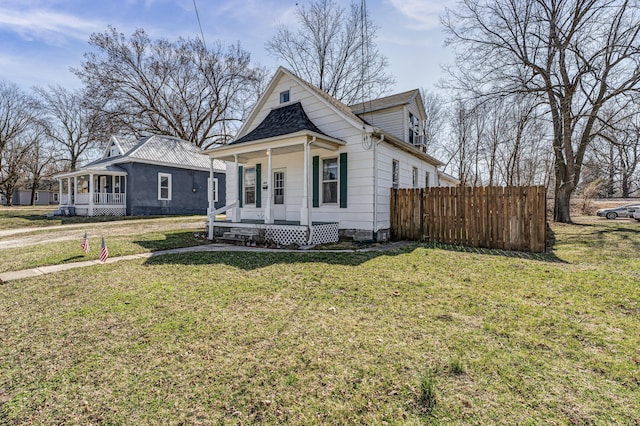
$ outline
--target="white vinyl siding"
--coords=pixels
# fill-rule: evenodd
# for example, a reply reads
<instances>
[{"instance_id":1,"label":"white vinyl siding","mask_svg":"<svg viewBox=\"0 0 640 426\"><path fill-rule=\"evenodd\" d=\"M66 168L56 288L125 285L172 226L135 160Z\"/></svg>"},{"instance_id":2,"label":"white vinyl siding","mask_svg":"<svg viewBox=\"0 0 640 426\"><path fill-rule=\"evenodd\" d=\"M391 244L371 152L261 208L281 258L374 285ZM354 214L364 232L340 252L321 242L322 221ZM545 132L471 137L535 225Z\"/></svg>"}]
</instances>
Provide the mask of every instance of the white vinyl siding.
<instances>
[{"instance_id":1,"label":"white vinyl siding","mask_svg":"<svg viewBox=\"0 0 640 426\"><path fill-rule=\"evenodd\" d=\"M386 141L376 145L376 165L374 166L374 147L363 143L362 126L352 123L306 86L283 74L275 82L246 127L237 137L241 137L259 125L272 109L280 107L280 93L289 89L291 103L300 102L309 118L322 132L347 143L336 152L311 146L310 159L319 156L319 207L312 208L312 221L317 222L338 222L341 229L375 230L389 228L390 189L393 185L393 159L398 162L397 184L399 188L412 188L412 167L418 168L418 185L422 186L427 172L436 173L436 167L407 152L396 148ZM276 154L272 156L272 170L286 169L286 191L284 201L286 221L299 221L303 202L303 153L301 149L295 152ZM323 160L339 157L342 152L348 153L348 208L339 208L339 195L336 203L323 203L322 178ZM408 116L406 107L400 106L364 116L367 121L373 116L373 125L403 140ZM276 198L273 192L277 185L274 178L271 188L263 188L259 184L257 190L262 191L262 208L256 208L255 204L247 205L246 198L241 209L241 219L264 219L265 200L270 197ZM234 163L230 161L227 165L227 200L237 200L238 176ZM246 170L261 162L263 180L266 176L268 163L265 144L265 156L238 163ZM374 218L374 196L377 201L376 213ZM300 147L306 140L306 136L300 138Z\"/></svg>"}]
</instances>

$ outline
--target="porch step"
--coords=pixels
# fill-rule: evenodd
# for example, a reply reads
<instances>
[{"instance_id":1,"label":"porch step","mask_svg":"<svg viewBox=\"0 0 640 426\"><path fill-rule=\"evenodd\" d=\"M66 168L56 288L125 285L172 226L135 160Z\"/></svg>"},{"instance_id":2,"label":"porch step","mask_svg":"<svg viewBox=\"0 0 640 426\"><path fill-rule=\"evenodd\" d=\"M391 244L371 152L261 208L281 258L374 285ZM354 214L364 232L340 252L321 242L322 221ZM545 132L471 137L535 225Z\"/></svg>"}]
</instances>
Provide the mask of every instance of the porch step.
<instances>
[{"instance_id":1,"label":"porch step","mask_svg":"<svg viewBox=\"0 0 640 426\"><path fill-rule=\"evenodd\" d=\"M244 245L248 242L252 241L257 234L257 233L249 231L243 228L236 228L224 233L222 237L218 237L217 241L230 244L240 245Z\"/></svg>"}]
</instances>

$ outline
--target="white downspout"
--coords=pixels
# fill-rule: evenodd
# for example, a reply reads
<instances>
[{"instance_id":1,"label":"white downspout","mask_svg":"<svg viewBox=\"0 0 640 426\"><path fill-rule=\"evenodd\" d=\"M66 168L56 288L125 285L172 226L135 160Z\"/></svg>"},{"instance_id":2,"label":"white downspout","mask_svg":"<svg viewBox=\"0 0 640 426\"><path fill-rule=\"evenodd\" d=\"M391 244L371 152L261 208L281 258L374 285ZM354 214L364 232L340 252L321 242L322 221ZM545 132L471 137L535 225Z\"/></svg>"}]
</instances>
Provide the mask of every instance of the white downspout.
<instances>
[{"instance_id":1,"label":"white downspout","mask_svg":"<svg viewBox=\"0 0 640 426\"><path fill-rule=\"evenodd\" d=\"M372 230L377 239L378 224L377 219L377 211L378 197L377 188L378 184L377 173L378 166L377 161L377 146L384 141L384 134L382 134L378 142L373 143L373 157L374 155L373 164L373 174L374 172L373 181L373 225Z\"/></svg>"}]
</instances>

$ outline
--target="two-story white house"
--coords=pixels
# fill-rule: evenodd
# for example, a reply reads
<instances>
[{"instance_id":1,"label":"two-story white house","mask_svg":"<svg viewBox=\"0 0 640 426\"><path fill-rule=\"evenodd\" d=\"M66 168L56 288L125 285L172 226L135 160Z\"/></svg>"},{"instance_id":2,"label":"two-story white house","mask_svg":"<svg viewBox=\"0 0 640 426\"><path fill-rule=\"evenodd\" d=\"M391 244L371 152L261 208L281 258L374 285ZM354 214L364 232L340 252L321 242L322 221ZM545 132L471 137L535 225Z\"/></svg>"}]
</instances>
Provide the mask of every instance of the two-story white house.
<instances>
[{"instance_id":1,"label":"two-story white house","mask_svg":"<svg viewBox=\"0 0 640 426\"><path fill-rule=\"evenodd\" d=\"M390 189L398 188L449 185L456 179L441 180L438 168L442 163L425 152L422 126L426 117L419 91L414 90L350 106L344 104L280 66L233 142L203 152L212 159L227 161L227 206L216 210L209 209L210 239L229 229L263 229L269 238L281 243L315 244L336 241L339 235L360 240L387 240L390 236ZM215 215L222 212L227 212L225 221L214 221Z\"/></svg>"}]
</instances>

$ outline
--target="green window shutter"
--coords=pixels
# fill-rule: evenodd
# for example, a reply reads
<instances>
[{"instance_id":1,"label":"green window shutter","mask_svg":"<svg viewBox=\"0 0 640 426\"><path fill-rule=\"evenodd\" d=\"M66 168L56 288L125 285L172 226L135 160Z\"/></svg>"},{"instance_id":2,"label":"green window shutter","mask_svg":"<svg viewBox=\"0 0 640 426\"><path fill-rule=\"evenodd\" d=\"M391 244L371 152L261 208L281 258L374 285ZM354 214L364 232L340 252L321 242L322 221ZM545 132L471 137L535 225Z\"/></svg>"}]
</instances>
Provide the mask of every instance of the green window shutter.
<instances>
[{"instance_id":1,"label":"green window shutter","mask_svg":"<svg viewBox=\"0 0 640 426\"><path fill-rule=\"evenodd\" d=\"M239 207L243 207L243 166L238 166L238 197Z\"/></svg>"},{"instance_id":2,"label":"green window shutter","mask_svg":"<svg viewBox=\"0 0 640 426\"><path fill-rule=\"evenodd\" d=\"M312 160L312 207L319 207L319 156L314 156Z\"/></svg>"},{"instance_id":3,"label":"green window shutter","mask_svg":"<svg viewBox=\"0 0 640 426\"><path fill-rule=\"evenodd\" d=\"M347 153L341 153L339 160L339 200L340 208L347 208L347 184L348 180L347 169Z\"/></svg>"},{"instance_id":4,"label":"green window shutter","mask_svg":"<svg viewBox=\"0 0 640 426\"><path fill-rule=\"evenodd\" d=\"M255 167L256 185L255 189L256 193L255 197L256 203L256 207L259 208L261 207L261 194L262 190L261 177L261 165L259 162Z\"/></svg>"}]
</instances>

